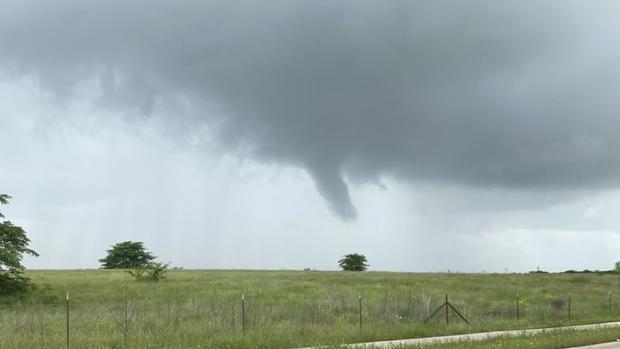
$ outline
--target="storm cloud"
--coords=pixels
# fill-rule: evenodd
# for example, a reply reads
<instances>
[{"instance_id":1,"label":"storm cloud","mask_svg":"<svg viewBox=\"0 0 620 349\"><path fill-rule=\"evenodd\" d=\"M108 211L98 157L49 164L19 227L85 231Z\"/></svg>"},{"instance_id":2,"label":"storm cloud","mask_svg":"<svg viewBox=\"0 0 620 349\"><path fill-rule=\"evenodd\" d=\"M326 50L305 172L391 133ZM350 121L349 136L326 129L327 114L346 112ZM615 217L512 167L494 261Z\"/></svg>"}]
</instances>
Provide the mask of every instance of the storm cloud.
<instances>
[{"instance_id":1,"label":"storm cloud","mask_svg":"<svg viewBox=\"0 0 620 349\"><path fill-rule=\"evenodd\" d=\"M124 110L127 114L148 117L155 106L164 103L190 105L169 115L170 123L187 123L188 132L207 124L224 150L259 161L297 166L306 170L331 208L343 219L354 219L357 214L347 182L380 182L385 175L409 182L444 183L476 188L504 188L509 190L566 191L616 188L620 178L620 99L618 95L620 80L620 25L617 19L620 3L613 1L324 1L217 1L205 2L64 0L60 1L5 1L0 12L0 77L30 76L60 100L70 99L85 82L94 82L98 102L102 107Z\"/></svg>"}]
</instances>

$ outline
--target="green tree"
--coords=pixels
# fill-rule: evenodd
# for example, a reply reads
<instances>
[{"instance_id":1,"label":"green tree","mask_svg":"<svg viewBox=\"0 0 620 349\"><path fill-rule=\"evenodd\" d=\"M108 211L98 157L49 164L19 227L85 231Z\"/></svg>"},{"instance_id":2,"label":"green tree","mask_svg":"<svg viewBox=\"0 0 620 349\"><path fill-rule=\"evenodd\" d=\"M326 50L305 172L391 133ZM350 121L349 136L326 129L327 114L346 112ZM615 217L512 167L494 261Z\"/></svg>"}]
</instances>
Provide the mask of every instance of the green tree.
<instances>
[{"instance_id":1,"label":"green tree","mask_svg":"<svg viewBox=\"0 0 620 349\"><path fill-rule=\"evenodd\" d=\"M614 270L615 272L620 273L620 261L618 261L615 263Z\"/></svg>"},{"instance_id":2,"label":"green tree","mask_svg":"<svg viewBox=\"0 0 620 349\"><path fill-rule=\"evenodd\" d=\"M352 254L348 254L344 256L338 262L341 269L345 271L365 271L368 267L367 260L365 256L361 254L354 253Z\"/></svg>"},{"instance_id":3,"label":"green tree","mask_svg":"<svg viewBox=\"0 0 620 349\"><path fill-rule=\"evenodd\" d=\"M106 250L107 256L98 261L102 263L101 268L104 269L121 269L148 268L156 257L146 250L142 242L125 241L114 245L108 250Z\"/></svg>"},{"instance_id":4,"label":"green tree","mask_svg":"<svg viewBox=\"0 0 620 349\"><path fill-rule=\"evenodd\" d=\"M22 274L26 268L21 264L24 254L38 257L37 253L28 247L30 240L27 238L26 233L21 227L14 225L9 220L5 220L0 223L0 294L7 294L26 291L31 285L30 280ZM5 194L0 194L0 205L8 204L11 197ZM0 219L5 217L0 211Z\"/></svg>"}]
</instances>

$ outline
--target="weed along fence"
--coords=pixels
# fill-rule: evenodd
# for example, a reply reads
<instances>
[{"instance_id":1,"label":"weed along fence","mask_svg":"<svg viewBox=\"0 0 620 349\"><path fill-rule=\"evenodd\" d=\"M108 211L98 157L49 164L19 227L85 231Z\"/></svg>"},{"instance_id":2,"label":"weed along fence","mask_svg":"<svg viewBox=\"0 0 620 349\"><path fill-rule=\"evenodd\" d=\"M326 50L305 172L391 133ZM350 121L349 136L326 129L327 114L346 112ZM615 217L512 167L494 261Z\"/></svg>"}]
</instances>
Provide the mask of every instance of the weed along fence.
<instances>
[{"instance_id":1,"label":"weed along fence","mask_svg":"<svg viewBox=\"0 0 620 349\"><path fill-rule=\"evenodd\" d=\"M491 329L501 329L595 322L616 319L620 313L612 293L601 295L582 294L578 296L522 293L479 297L474 292L455 292L451 294L416 293L403 287L379 292L356 293L352 290L334 289L320 297L311 293L273 295L267 291L259 290L233 294L218 292L184 299L168 298L163 294L158 298L147 298L129 288L119 289L115 296L98 303L82 302L79 292L67 292L60 302L40 304L20 303L0 305L0 347L84 348L89 347L138 347L146 344L165 347L204 345L210 347L264 347L283 348L307 345L424 336Z\"/></svg>"}]
</instances>

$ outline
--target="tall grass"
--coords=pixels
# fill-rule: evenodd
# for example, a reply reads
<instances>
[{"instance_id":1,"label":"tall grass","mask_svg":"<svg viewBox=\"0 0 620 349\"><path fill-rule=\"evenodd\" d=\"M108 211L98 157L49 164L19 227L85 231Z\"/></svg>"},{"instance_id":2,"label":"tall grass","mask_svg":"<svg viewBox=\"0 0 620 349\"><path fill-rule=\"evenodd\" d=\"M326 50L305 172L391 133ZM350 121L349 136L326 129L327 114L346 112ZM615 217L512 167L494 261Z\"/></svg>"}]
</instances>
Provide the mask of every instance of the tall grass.
<instances>
[{"instance_id":1,"label":"tall grass","mask_svg":"<svg viewBox=\"0 0 620 349\"><path fill-rule=\"evenodd\" d=\"M58 348L65 344L65 312L63 296L66 288L70 290L71 340L73 348L278 348L427 336L512 328L524 328L605 321L620 319L620 292L617 275L577 274L451 274L311 272L277 271L225 271L187 270L171 271L168 278L159 282L136 282L121 271L98 270L30 271L29 275L39 287L32 294L19 298L0 298L0 348ZM473 324L467 326L451 313L450 325L445 325L445 312L425 323L426 316L442 303L445 292L449 294L451 303ZM241 326L241 294L246 296L246 327L244 336ZM363 329L359 328L359 294L362 298ZM572 320L567 317L567 303L569 294L572 298ZM516 321L516 297L519 293L521 320ZM611 314L608 308L608 295L611 290L613 303Z\"/></svg>"}]
</instances>

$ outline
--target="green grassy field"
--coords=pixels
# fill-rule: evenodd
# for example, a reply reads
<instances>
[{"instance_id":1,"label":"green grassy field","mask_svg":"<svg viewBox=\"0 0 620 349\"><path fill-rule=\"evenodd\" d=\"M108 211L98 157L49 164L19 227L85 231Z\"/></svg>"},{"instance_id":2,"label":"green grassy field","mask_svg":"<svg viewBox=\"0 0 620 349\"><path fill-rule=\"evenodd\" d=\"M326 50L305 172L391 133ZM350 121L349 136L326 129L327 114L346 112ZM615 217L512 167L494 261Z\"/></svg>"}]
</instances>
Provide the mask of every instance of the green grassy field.
<instances>
[{"instance_id":1,"label":"green grassy field","mask_svg":"<svg viewBox=\"0 0 620 349\"><path fill-rule=\"evenodd\" d=\"M35 292L21 299L0 298L0 348L57 348L65 345L65 288L70 292L70 341L73 348L289 348L321 344L331 344L473 332L489 330L526 328L620 320L620 276L611 274L457 274L309 272L295 271L228 271L186 270L170 271L167 279L155 283L134 281L122 271L96 270L73 270L69 271L29 271L28 275L39 286ZM425 324L424 320L442 301L447 292L452 303L472 324L466 325L450 313L450 325L445 325L445 312ZM243 334L241 300L241 294L245 294L245 334ZM516 293L520 295L520 320L516 319ZM359 294L362 298L362 329L359 325ZM568 319L568 299L571 295L571 320ZM612 308L609 312L609 292L612 296Z\"/></svg>"}]
</instances>

